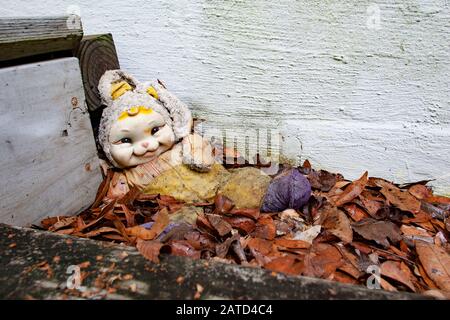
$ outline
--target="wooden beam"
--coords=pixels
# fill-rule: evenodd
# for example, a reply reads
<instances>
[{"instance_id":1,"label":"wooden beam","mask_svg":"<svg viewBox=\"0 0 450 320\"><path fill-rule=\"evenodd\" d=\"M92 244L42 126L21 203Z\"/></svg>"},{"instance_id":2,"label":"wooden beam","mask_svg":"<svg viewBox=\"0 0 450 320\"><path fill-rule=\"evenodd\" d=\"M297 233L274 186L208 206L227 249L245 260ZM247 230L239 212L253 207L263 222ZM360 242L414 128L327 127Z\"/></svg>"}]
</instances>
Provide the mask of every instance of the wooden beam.
<instances>
[{"instance_id":1,"label":"wooden beam","mask_svg":"<svg viewBox=\"0 0 450 320\"><path fill-rule=\"evenodd\" d=\"M113 38L111 34L94 35L84 36L74 52L74 56L78 57L82 76L87 106L90 114L91 123L97 144L97 148L100 154L103 152L97 140L98 134L98 130L103 110L100 97L98 90L98 82L104 72L108 70L119 69L120 67L115 47Z\"/></svg>"},{"instance_id":2,"label":"wooden beam","mask_svg":"<svg viewBox=\"0 0 450 320\"><path fill-rule=\"evenodd\" d=\"M393 292L369 289L363 286L350 285L316 278L278 274L275 276L268 270L221 263L213 260L196 260L186 257L162 255L160 264L151 263L138 253L134 247L118 245L105 242L66 236L24 228L12 227L0 223L0 271L0 299L70 299L82 297L89 299L194 299L196 284L200 284L205 288L200 299L256 299L260 300L275 299L329 300L340 299L352 300L381 299L398 300L421 299L433 299L432 297L404 292ZM67 267L73 265L79 265L83 262L88 265L80 271L89 275L82 281L85 291L66 290L69 275ZM48 262L49 269L44 270L35 266L44 261ZM104 289L108 282L115 292ZM131 279L122 279L124 274L132 274ZM181 283L176 280L181 275L185 278Z\"/></svg>"},{"instance_id":3,"label":"wooden beam","mask_svg":"<svg viewBox=\"0 0 450 320\"><path fill-rule=\"evenodd\" d=\"M77 46L82 37L83 33L80 17L73 15L69 16L30 18L10 18L0 19L0 62L50 53L72 50Z\"/></svg>"},{"instance_id":4,"label":"wooden beam","mask_svg":"<svg viewBox=\"0 0 450 320\"><path fill-rule=\"evenodd\" d=\"M99 35L91 35L83 37L75 51L74 55L79 58L81 71L85 90L86 101L89 111L93 112L101 106L101 102L97 87L100 78L106 70L119 69L120 67L113 39L112 34L103 34Z\"/></svg>"},{"instance_id":5,"label":"wooden beam","mask_svg":"<svg viewBox=\"0 0 450 320\"><path fill-rule=\"evenodd\" d=\"M93 201L102 178L92 132L84 100L84 95L78 60L73 57L60 59L0 69L0 86L2 90L0 97L0 135L2 139L0 143L0 173L3 185L0 192L0 221L22 226L37 222L47 216L76 214L90 205Z\"/></svg>"}]
</instances>

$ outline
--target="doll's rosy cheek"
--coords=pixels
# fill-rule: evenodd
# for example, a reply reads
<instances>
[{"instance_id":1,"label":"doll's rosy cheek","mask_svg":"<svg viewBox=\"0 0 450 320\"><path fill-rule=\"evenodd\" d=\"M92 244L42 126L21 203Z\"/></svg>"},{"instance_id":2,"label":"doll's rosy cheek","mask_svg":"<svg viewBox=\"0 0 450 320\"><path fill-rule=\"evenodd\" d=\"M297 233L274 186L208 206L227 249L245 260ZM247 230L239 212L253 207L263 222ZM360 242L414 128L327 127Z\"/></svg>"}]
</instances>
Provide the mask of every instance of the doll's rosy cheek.
<instances>
[{"instance_id":1,"label":"doll's rosy cheek","mask_svg":"<svg viewBox=\"0 0 450 320\"><path fill-rule=\"evenodd\" d=\"M122 143L118 145L113 144L112 146L111 144L110 152L113 159L120 165L124 167L126 167L132 165L130 162L133 152L133 148L132 144L128 144Z\"/></svg>"}]
</instances>

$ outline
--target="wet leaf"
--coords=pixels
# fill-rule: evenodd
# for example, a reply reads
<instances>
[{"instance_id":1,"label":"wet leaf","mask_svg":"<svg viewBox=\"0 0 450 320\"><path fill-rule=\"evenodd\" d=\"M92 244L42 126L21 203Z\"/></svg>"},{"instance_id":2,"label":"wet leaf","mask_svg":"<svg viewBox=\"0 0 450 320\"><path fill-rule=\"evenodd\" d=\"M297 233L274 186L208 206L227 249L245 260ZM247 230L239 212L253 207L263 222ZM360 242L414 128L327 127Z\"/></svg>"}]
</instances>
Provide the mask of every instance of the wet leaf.
<instances>
[{"instance_id":1,"label":"wet leaf","mask_svg":"<svg viewBox=\"0 0 450 320\"><path fill-rule=\"evenodd\" d=\"M410 270L403 262L391 261L387 261L382 263L380 267L381 274L397 281L398 281L406 286L414 292L417 291L416 290L411 280L414 278Z\"/></svg>"},{"instance_id":2,"label":"wet leaf","mask_svg":"<svg viewBox=\"0 0 450 320\"><path fill-rule=\"evenodd\" d=\"M232 226L227 222L224 220L222 216L215 214L207 214L206 216L209 222L212 226L218 233L221 237L227 234L232 231Z\"/></svg>"},{"instance_id":3,"label":"wet leaf","mask_svg":"<svg viewBox=\"0 0 450 320\"><path fill-rule=\"evenodd\" d=\"M282 256L284 257L280 257L276 258L264 265L265 268L276 272L282 272L288 274L294 275L298 275L301 273L302 269L302 265L298 259L291 256Z\"/></svg>"},{"instance_id":4,"label":"wet leaf","mask_svg":"<svg viewBox=\"0 0 450 320\"><path fill-rule=\"evenodd\" d=\"M110 233L112 232L117 233L121 234L120 233L117 229L108 227L102 227L98 229L96 229L94 230L84 234L81 236L89 238L97 236L104 233Z\"/></svg>"},{"instance_id":5,"label":"wet leaf","mask_svg":"<svg viewBox=\"0 0 450 320\"><path fill-rule=\"evenodd\" d=\"M276 228L272 218L270 215L262 215L257 221L256 227L252 234L253 237L256 237L269 240L273 240L275 238L276 234Z\"/></svg>"},{"instance_id":6,"label":"wet leaf","mask_svg":"<svg viewBox=\"0 0 450 320\"><path fill-rule=\"evenodd\" d=\"M218 214L222 214L227 213L231 211L232 208L233 210L234 205L233 201L227 197L221 194L219 194L215 197L214 201L215 207L215 213Z\"/></svg>"},{"instance_id":7,"label":"wet leaf","mask_svg":"<svg viewBox=\"0 0 450 320\"><path fill-rule=\"evenodd\" d=\"M409 193L414 196L418 199L421 200L430 197L432 194L430 190L425 186L420 184L416 184L416 185L411 186L408 190Z\"/></svg>"},{"instance_id":8,"label":"wet leaf","mask_svg":"<svg viewBox=\"0 0 450 320\"><path fill-rule=\"evenodd\" d=\"M114 174L114 170L108 170L105 178L100 185L97 192L94 202L91 207L92 208L96 208L100 206L108 191L111 180Z\"/></svg>"},{"instance_id":9,"label":"wet leaf","mask_svg":"<svg viewBox=\"0 0 450 320\"><path fill-rule=\"evenodd\" d=\"M352 229L363 237L368 240L373 240L385 247L389 247L390 246L388 238L395 243L401 240L400 229L393 223L389 221L378 221L371 218L368 218L352 224Z\"/></svg>"},{"instance_id":10,"label":"wet leaf","mask_svg":"<svg viewBox=\"0 0 450 320\"><path fill-rule=\"evenodd\" d=\"M363 192L359 197L362 207L366 209L367 213L369 213L372 217L377 218L377 214L380 209L384 206L384 203L376 200L373 200Z\"/></svg>"},{"instance_id":11,"label":"wet leaf","mask_svg":"<svg viewBox=\"0 0 450 320\"><path fill-rule=\"evenodd\" d=\"M336 271L336 269L343 265L344 261L342 260L342 256L339 251L333 246L328 244L322 243L318 243L313 246L312 250L309 255L305 256L304 261L304 269L302 272L303 275L323 278L327 278Z\"/></svg>"},{"instance_id":12,"label":"wet leaf","mask_svg":"<svg viewBox=\"0 0 450 320\"><path fill-rule=\"evenodd\" d=\"M275 245L287 248L298 249L306 249L310 247L312 245L311 244L305 241L300 240L286 239L280 238L274 240Z\"/></svg>"},{"instance_id":13,"label":"wet leaf","mask_svg":"<svg viewBox=\"0 0 450 320\"><path fill-rule=\"evenodd\" d=\"M218 257L223 258L226 256L229 250L232 243L236 241L239 241L239 234L236 233L224 241L223 243L216 245L216 253Z\"/></svg>"},{"instance_id":14,"label":"wet leaf","mask_svg":"<svg viewBox=\"0 0 450 320\"><path fill-rule=\"evenodd\" d=\"M322 191L327 192L334 186L337 180L335 174L333 174L329 172L324 170L320 170L318 171L312 170L307 176L308 179L311 184L312 189L318 189Z\"/></svg>"},{"instance_id":15,"label":"wet leaf","mask_svg":"<svg viewBox=\"0 0 450 320\"><path fill-rule=\"evenodd\" d=\"M321 224L323 228L340 239L345 243L350 243L353 238L353 234L349 219L347 217L343 212L336 207L335 207L328 204L322 208L321 217Z\"/></svg>"},{"instance_id":16,"label":"wet leaf","mask_svg":"<svg viewBox=\"0 0 450 320\"><path fill-rule=\"evenodd\" d=\"M385 182L376 182L381 188L381 192L386 198L390 203L402 210L407 211L414 213L418 213L420 210L421 204L419 200L417 199L407 191L403 191L392 184Z\"/></svg>"},{"instance_id":17,"label":"wet leaf","mask_svg":"<svg viewBox=\"0 0 450 320\"><path fill-rule=\"evenodd\" d=\"M234 208L228 213L234 215L238 215L247 217L251 218L255 220L259 218L260 214L260 213L259 209L252 208L244 209L238 209Z\"/></svg>"},{"instance_id":18,"label":"wet leaf","mask_svg":"<svg viewBox=\"0 0 450 320\"><path fill-rule=\"evenodd\" d=\"M151 240L155 239L158 235L162 233L169 223L169 218L167 209L163 208L162 210L157 213L155 217L155 221L149 230L142 226L138 226L132 227L126 229L127 234L134 236L143 240Z\"/></svg>"},{"instance_id":19,"label":"wet leaf","mask_svg":"<svg viewBox=\"0 0 450 320\"><path fill-rule=\"evenodd\" d=\"M241 217L237 216L235 217L224 217L224 220L228 223L234 228L246 234L249 234L256 229L256 224L253 219L252 219L245 217Z\"/></svg>"},{"instance_id":20,"label":"wet leaf","mask_svg":"<svg viewBox=\"0 0 450 320\"><path fill-rule=\"evenodd\" d=\"M363 219L368 218L369 216L366 212L357 205L353 203L348 203L350 204L345 204L343 207L344 209L348 214L354 221L359 221Z\"/></svg>"},{"instance_id":21,"label":"wet leaf","mask_svg":"<svg viewBox=\"0 0 450 320\"><path fill-rule=\"evenodd\" d=\"M450 255L443 249L433 244L429 244L422 241L416 241L416 249L420 260L427 274L437 285L441 289L446 291L450 291Z\"/></svg>"},{"instance_id":22,"label":"wet leaf","mask_svg":"<svg viewBox=\"0 0 450 320\"><path fill-rule=\"evenodd\" d=\"M349 185L345 188L344 192L338 195L337 199L335 199L335 205L337 206L341 206L351 201L360 195L368 181L368 173L367 171L357 180L356 180Z\"/></svg>"},{"instance_id":23,"label":"wet leaf","mask_svg":"<svg viewBox=\"0 0 450 320\"><path fill-rule=\"evenodd\" d=\"M215 245L214 241L207 236L197 231L192 231L190 232L185 234L184 237L185 239L194 249L199 250L213 250L215 249Z\"/></svg>"},{"instance_id":24,"label":"wet leaf","mask_svg":"<svg viewBox=\"0 0 450 320\"><path fill-rule=\"evenodd\" d=\"M57 222L50 227L49 230L50 231L55 231L72 225L76 226L75 225L77 221L77 217L75 216L66 216L68 217L61 216L63 217L59 216L61 217L57 217Z\"/></svg>"},{"instance_id":25,"label":"wet leaf","mask_svg":"<svg viewBox=\"0 0 450 320\"><path fill-rule=\"evenodd\" d=\"M147 259L155 263L159 263L159 257L160 251L163 245L161 242L155 240L151 241L147 241L140 239L137 240L137 244L136 246L139 252Z\"/></svg>"},{"instance_id":26,"label":"wet leaf","mask_svg":"<svg viewBox=\"0 0 450 320\"><path fill-rule=\"evenodd\" d=\"M179 256L186 256L191 258L198 259L200 258L201 252L196 250L188 241L184 240L176 240L178 241L173 241L170 243L171 253L172 255Z\"/></svg>"},{"instance_id":27,"label":"wet leaf","mask_svg":"<svg viewBox=\"0 0 450 320\"><path fill-rule=\"evenodd\" d=\"M425 200L430 203L436 204L440 204L449 205L450 203L450 198L448 197L440 196L436 196L432 195L423 200Z\"/></svg>"},{"instance_id":28,"label":"wet leaf","mask_svg":"<svg viewBox=\"0 0 450 320\"><path fill-rule=\"evenodd\" d=\"M333 275L333 279L331 280L337 281L343 283L350 284L354 284L352 285L358 284L358 282L355 278L350 276L343 272L336 271Z\"/></svg>"}]
</instances>

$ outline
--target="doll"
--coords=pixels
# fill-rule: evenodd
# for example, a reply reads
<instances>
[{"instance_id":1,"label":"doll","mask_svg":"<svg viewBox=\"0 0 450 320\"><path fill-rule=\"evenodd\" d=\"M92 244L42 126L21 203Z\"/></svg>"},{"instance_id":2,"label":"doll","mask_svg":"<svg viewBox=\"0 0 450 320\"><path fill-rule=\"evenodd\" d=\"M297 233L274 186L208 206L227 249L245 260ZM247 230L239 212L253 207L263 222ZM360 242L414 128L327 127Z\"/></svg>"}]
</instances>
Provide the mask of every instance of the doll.
<instances>
[{"instance_id":1,"label":"doll","mask_svg":"<svg viewBox=\"0 0 450 320\"><path fill-rule=\"evenodd\" d=\"M308 201L311 191L309 181L295 169L290 170L273 179L254 168L244 168L228 171L214 158L213 149L208 140L192 132L193 121L190 109L174 95L159 81L155 83L140 83L133 77L120 70L109 70L101 77L98 88L103 102L106 106L101 119L99 130L99 142L111 165L122 170L114 175L108 197L114 198L124 194L133 186L148 194L158 193L172 196L187 203L208 201L212 202L216 194L220 192L235 202L236 207L248 208L257 207L266 212L281 211L287 208L298 209Z\"/></svg>"}]
</instances>

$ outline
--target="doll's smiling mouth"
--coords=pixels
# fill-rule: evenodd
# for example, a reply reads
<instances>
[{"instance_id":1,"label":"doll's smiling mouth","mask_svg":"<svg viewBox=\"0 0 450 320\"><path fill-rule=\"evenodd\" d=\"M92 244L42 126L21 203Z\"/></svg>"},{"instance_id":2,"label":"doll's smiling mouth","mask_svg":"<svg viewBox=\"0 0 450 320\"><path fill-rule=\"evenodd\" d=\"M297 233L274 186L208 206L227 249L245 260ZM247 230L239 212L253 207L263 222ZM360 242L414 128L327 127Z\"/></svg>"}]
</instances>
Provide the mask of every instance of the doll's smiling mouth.
<instances>
[{"instance_id":1,"label":"doll's smiling mouth","mask_svg":"<svg viewBox=\"0 0 450 320\"><path fill-rule=\"evenodd\" d=\"M148 158L156 156L155 155L156 151L149 151L145 152L143 155L139 156L143 158Z\"/></svg>"}]
</instances>

